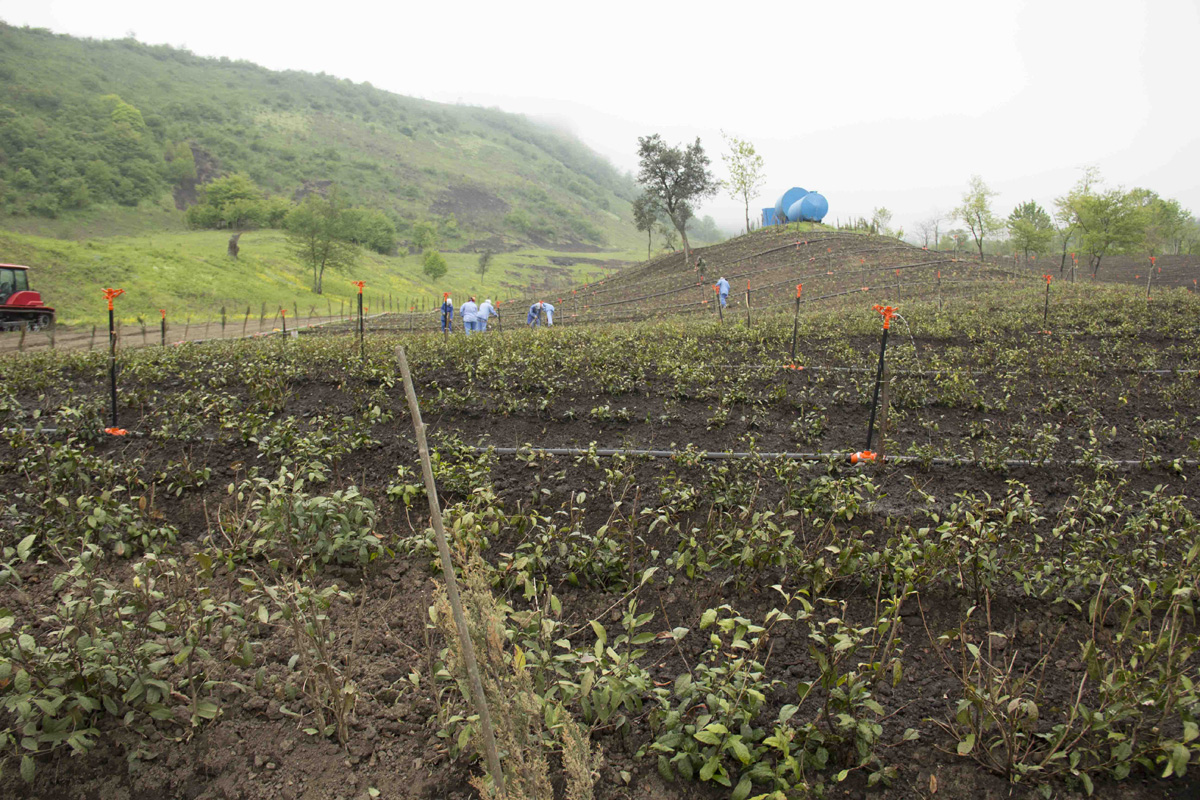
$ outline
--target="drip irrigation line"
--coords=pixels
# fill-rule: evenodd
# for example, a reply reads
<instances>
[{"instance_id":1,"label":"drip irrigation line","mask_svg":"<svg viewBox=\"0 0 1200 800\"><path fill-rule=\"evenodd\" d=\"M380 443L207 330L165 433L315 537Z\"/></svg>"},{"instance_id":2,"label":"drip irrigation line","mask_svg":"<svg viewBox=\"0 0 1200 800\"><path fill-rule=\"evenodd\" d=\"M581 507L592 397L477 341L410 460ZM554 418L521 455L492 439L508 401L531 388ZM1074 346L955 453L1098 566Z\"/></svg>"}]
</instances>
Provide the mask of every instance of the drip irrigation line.
<instances>
[{"instance_id":1,"label":"drip irrigation line","mask_svg":"<svg viewBox=\"0 0 1200 800\"><path fill-rule=\"evenodd\" d=\"M606 457L625 456L659 458L699 458L705 460L741 460L754 459L767 460L778 459L803 462L824 463L848 462L853 453L849 451L807 452L741 452L665 450L626 448L485 447L467 445L464 450L477 453L494 453L498 455L512 455L529 454L559 456L579 456L592 455ZM1146 466L1152 463L1144 460L1099 459L1095 460L1079 459L1006 459L991 463L1008 467L1046 467L1079 466L1114 467ZM957 467L984 466L983 462L959 458L941 457L926 458L915 456L888 456L880 461L904 464L926 464ZM1200 461L1194 459L1159 457L1160 461L1187 466L1200 466Z\"/></svg>"}]
</instances>

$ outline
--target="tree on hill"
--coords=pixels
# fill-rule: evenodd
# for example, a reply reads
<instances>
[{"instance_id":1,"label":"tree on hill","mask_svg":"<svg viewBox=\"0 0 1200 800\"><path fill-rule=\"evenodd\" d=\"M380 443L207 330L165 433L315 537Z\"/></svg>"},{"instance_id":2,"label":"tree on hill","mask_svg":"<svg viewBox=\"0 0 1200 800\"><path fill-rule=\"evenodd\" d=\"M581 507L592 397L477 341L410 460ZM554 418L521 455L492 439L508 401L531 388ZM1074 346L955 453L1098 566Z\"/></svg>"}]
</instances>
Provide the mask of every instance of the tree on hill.
<instances>
[{"instance_id":1,"label":"tree on hill","mask_svg":"<svg viewBox=\"0 0 1200 800\"><path fill-rule=\"evenodd\" d=\"M482 284L482 282L486 272L489 268L493 259L494 254L490 249L486 249L478 256L477 269Z\"/></svg>"},{"instance_id":2,"label":"tree on hill","mask_svg":"<svg viewBox=\"0 0 1200 800\"><path fill-rule=\"evenodd\" d=\"M685 148L673 147L666 144L658 134L639 138L639 150L640 168L637 180L656 201L681 236L686 259L690 261L690 250L686 229L687 223L694 215L694 204L716 192L720 185L708 169L710 162L698 138Z\"/></svg>"},{"instance_id":3,"label":"tree on hill","mask_svg":"<svg viewBox=\"0 0 1200 800\"><path fill-rule=\"evenodd\" d=\"M1151 190L1135 188L1130 193L1134 202L1141 208L1144 225L1144 248L1151 257L1166 252L1178 253L1183 230L1191 215L1177 200L1161 197Z\"/></svg>"},{"instance_id":4,"label":"tree on hill","mask_svg":"<svg viewBox=\"0 0 1200 800\"><path fill-rule=\"evenodd\" d=\"M355 207L345 210L347 228L350 232L351 241L364 246L378 253L386 255L393 253L396 248L396 226L386 214L375 209Z\"/></svg>"},{"instance_id":5,"label":"tree on hill","mask_svg":"<svg viewBox=\"0 0 1200 800\"><path fill-rule=\"evenodd\" d=\"M439 251L432 249L426 251L423 258L422 272L432 280L436 281L446 274L448 269L448 265L444 257Z\"/></svg>"},{"instance_id":6,"label":"tree on hill","mask_svg":"<svg viewBox=\"0 0 1200 800\"><path fill-rule=\"evenodd\" d=\"M288 214L285 223L289 247L294 256L313 272L313 291L321 295L324 273L328 268L337 271L349 269L357 260L360 248L351 240L352 232L344 203L335 186L326 198L313 193Z\"/></svg>"},{"instance_id":7,"label":"tree on hill","mask_svg":"<svg viewBox=\"0 0 1200 800\"><path fill-rule=\"evenodd\" d=\"M653 195L645 192L636 198L632 203L635 226L637 230L646 233L648 237L647 252L647 260L651 258L652 237L660 216L660 211Z\"/></svg>"},{"instance_id":8,"label":"tree on hill","mask_svg":"<svg viewBox=\"0 0 1200 800\"><path fill-rule=\"evenodd\" d=\"M1103 258L1107 255L1134 248L1145 240L1145 215L1136 195L1119 187L1101 192L1096 187L1104 181L1095 167L1089 167L1068 194L1055 200L1061 217L1070 220L1077 230L1080 246L1087 254L1093 277L1097 276Z\"/></svg>"},{"instance_id":9,"label":"tree on hill","mask_svg":"<svg viewBox=\"0 0 1200 800\"><path fill-rule=\"evenodd\" d=\"M954 216L966 224L978 248L980 259L983 259L983 245L986 237L998 232L1002 225L991 210L991 198L997 194L986 185L979 175L971 176L968 189L962 197L962 204L954 210Z\"/></svg>"},{"instance_id":10,"label":"tree on hill","mask_svg":"<svg viewBox=\"0 0 1200 800\"><path fill-rule=\"evenodd\" d=\"M1049 247L1054 235L1054 228L1049 214L1036 201L1031 200L1016 206L1007 219L1006 224L1015 248L1023 251L1025 262L1028 262L1030 252L1037 254L1043 253Z\"/></svg>"},{"instance_id":11,"label":"tree on hill","mask_svg":"<svg viewBox=\"0 0 1200 800\"><path fill-rule=\"evenodd\" d=\"M752 143L726 134L722 130L722 135L731 151L721 155L730 173L730 179L728 185L731 199L743 201L745 216L746 232L750 232L749 203L752 197L756 197L766 180L763 170L764 164L762 156L758 155Z\"/></svg>"},{"instance_id":12,"label":"tree on hill","mask_svg":"<svg viewBox=\"0 0 1200 800\"><path fill-rule=\"evenodd\" d=\"M893 213L885 207L878 207L873 210L873 214L871 222L871 232L886 236L891 235L890 224L893 218Z\"/></svg>"},{"instance_id":13,"label":"tree on hill","mask_svg":"<svg viewBox=\"0 0 1200 800\"><path fill-rule=\"evenodd\" d=\"M235 174L214 180L200 187L200 202L188 210L186 217L190 226L197 228L230 228L237 230L274 226L280 224L291 205L281 198L268 199L263 191L245 174Z\"/></svg>"}]
</instances>

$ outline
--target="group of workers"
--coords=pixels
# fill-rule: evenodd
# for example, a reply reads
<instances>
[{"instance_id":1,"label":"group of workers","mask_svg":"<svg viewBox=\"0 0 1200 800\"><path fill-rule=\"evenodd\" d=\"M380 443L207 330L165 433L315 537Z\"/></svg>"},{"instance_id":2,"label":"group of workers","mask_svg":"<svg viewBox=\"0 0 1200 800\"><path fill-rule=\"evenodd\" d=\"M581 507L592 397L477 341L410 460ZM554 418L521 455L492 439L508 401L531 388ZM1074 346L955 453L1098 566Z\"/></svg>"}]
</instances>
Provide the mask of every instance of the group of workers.
<instances>
[{"instance_id":1,"label":"group of workers","mask_svg":"<svg viewBox=\"0 0 1200 800\"><path fill-rule=\"evenodd\" d=\"M458 310L464 333L486 332L489 318L500 317L491 299L487 299L481 304L476 304L475 296L471 296ZM531 305L527 317L526 324L535 328L540 325L544 311L547 325L553 325L554 305L539 301ZM455 307L449 293L445 293L441 310L441 330L448 333L453 330Z\"/></svg>"}]
</instances>

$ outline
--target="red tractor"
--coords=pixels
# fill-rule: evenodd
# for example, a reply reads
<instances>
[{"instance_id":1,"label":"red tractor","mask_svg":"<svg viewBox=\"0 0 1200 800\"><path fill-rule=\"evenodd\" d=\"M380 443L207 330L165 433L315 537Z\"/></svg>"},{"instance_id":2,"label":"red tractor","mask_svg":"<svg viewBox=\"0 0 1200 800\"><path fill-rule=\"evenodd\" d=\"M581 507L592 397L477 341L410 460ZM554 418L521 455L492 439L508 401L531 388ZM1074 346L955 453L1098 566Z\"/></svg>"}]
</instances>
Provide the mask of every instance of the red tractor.
<instances>
[{"instance_id":1,"label":"red tractor","mask_svg":"<svg viewBox=\"0 0 1200 800\"><path fill-rule=\"evenodd\" d=\"M40 293L30 290L27 277L28 267L18 265L0 264L0 330L16 330L27 324L30 330L38 330L49 326L54 320L55 310L44 305Z\"/></svg>"}]
</instances>

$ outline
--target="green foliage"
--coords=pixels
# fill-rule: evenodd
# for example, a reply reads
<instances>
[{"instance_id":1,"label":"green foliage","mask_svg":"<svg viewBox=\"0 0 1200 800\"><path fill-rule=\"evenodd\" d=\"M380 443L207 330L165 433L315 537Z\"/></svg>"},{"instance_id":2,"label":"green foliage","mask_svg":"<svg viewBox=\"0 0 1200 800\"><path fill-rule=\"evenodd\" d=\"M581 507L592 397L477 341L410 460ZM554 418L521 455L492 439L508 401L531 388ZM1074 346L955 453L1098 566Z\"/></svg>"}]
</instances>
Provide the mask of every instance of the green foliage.
<instances>
[{"instance_id":1,"label":"green foliage","mask_svg":"<svg viewBox=\"0 0 1200 800\"><path fill-rule=\"evenodd\" d=\"M639 138L639 167L638 180L647 194L653 196L658 207L662 209L683 239L684 249L688 251L687 222L694 217L694 207L697 202L716 193L719 183L708 169L710 161L704 151L699 139L684 148L670 146L657 134Z\"/></svg>"},{"instance_id":2,"label":"green foliage","mask_svg":"<svg viewBox=\"0 0 1200 800\"><path fill-rule=\"evenodd\" d=\"M727 184L730 198L743 200L747 233L750 229L749 204L751 199L756 196L766 181L763 169L763 158L756 151L751 142L729 135L722 131L722 135L730 151L721 155L731 176Z\"/></svg>"},{"instance_id":3,"label":"green foliage","mask_svg":"<svg viewBox=\"0 0 1200 800\"><path fill-rule=\"evenodd\" d=\"M977 245L980 257L983 257L985 239L1002 229L1002 223L994 214L991 208L991 200L997 193L989 188L977 174L970 178L968 190L962 195L962 204L954 210L954 217L966 224Z\"/></svg>"},{"instance_id":4,"label":"green foliage","mask_svg":"<svg viewBox=\"0 0 1200 800\"><path fill-rule=\"evenodd\" d=\"M446 274L448 267L446 260L441 253L434 249L426 251L422 259L422 272L432 280L436 281L442 278Z\"/></svg>"},{"instance_id":5,"label":"green foliage","mask_svg":"<svg viewBox=\"0 0 1200 800\"><path fill-rule=\"evenodd\" d=\"M310 195L287 215L285 223L290 251L312 274L312 290L318 294L322 293L325 270L346 271L358 261L359 249L352 239L356 233L352 226L356 219L348 211L339 192L334 187L326 198L315 194Z\"/></svg>"},{"instance_id":6,"label":"green foliage","mask_svg":"<svg viewBox=\"0 0 1200 800\"><path fill-rule=\"evenodd\" d=\"M1017 206L1008 217L1006 223L1011 238L1016 249L1023 251L1027 261L1030 252L1037 254L1044 253L1049 246L1054 234L1053 224L1048 213L1035 201L1031 200Z\"/></svg>"},{"instance_id":7,"label":"green foliage","mask_svg":"<svg viewBox=\"0 0 1200 800\"><path fill-rule=\"evenodd\" d=\"M278 215L261 189L245 174L236 174L216 179L200 188L200 202L189 209L186 216L189 225L198 228L228 228L236 230L271 226L273 221L277 224L280 220L271 218Z\"/></svg>"}]
</instances>

